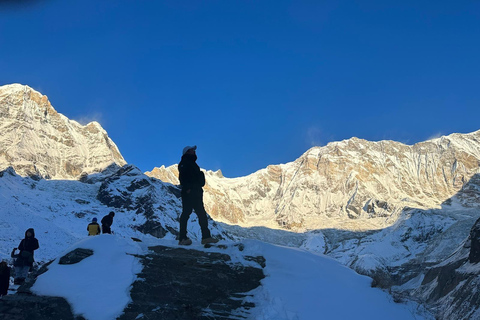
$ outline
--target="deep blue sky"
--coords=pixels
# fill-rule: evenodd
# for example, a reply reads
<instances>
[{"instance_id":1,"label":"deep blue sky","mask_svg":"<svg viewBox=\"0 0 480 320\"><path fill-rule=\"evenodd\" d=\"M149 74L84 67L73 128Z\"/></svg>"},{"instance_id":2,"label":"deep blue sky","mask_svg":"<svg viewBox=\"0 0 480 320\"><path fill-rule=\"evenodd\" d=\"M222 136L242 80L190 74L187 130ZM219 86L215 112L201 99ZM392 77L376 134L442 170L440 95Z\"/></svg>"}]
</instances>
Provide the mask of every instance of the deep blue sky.
<instances>
[{"instance_id":1,"label":"deep blue sky","mask_svg":"<svg viewBox=\"0 0 480 320\"><path fill-rule=\"evenodd\" d=\"M229 1L89 1L12 1L0 1L0 84L20 83L28 85L48 96L57 111L77 121L98 120L107 131L127 161L146 171L158 166L178 163L184 145L198 144L199 166L211 170L221 169L226 177L244 176L269 165L293 161L311 147L356 136L368 140L395 140L410 144L455 132L471 132L480 129L480 1Z\"/></svg>"}]
</instances>

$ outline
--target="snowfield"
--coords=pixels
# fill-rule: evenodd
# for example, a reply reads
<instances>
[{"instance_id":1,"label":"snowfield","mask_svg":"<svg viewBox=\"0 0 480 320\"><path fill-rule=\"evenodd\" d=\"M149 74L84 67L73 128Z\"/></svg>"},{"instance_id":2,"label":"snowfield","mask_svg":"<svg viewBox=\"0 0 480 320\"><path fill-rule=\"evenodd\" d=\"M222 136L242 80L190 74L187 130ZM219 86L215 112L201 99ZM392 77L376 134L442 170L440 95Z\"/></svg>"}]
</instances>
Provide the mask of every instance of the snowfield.
<instances>
[{"instance_id":1,"label":"snowfield","mask_svg":"<svg viewBox=\"0 0 480 320\"><path fill-rule=\"evenodd\" d=\"M136 274L141 271L142 265L131 255L141 253L141 248L135 242L126 240L119 236L112 236L107 234L94 237L89 237L77 243L64 253L60 257L74 249L79 248L90 249L94 251L94 255L87 258L76 264L70 265L58 265L58 258L48 267L49 271L39 276L31 291L39 295L64 297L70 304L75 314L82 315L87 319L91 320L114 319L121 314L123 310L130 301L129 290L130 286L136 278Z\"/></svg>"},{"instance_id":2,"label":"snowfield","mask_svg":"<svg viewBox=\"0 0 480 320\"><path fill-rule=\"evenodd\" d=\"M255 305L252 319L273 320L356 319L380 320L389 319L425 319L414 313L415 306L394 303L388 294L371 286L371 278L359 275L330 258L299 249L277 246L253 240L243 241L246 253L252 255L261 255L266 258L265 277L260 288L254 289L252 301ZM146 253L150 245L177 246L174 240L158 240L147 236L141 244L117 235L102 235L83 239L64 252L65 254L76 248L85 248L94 250L93 255L74 265L58 265L58 258L48 267L48 271L40 276L32 289L35 294L65 297L72 306L74 313L90 320L109 320L119 316L130 301L129 291L142 267L132 254ZM239 253L234 249L213 249L231 255L233 262L242 263L236 257ZM197 244L193 244L191 250L207 250Z\"/></svg>"}]
</instances>

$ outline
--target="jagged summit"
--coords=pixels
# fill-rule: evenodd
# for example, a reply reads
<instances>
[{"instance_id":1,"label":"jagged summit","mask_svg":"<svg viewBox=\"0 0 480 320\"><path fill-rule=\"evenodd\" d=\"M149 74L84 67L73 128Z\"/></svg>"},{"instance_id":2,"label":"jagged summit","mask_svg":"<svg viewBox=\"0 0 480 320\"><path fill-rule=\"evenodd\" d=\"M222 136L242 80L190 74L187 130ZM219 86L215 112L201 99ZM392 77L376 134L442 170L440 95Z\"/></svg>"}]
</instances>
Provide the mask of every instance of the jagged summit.
<instances>
[{"instance_id":1,"label":"jagged summit","mask_svg":"<svg viewBox=\"0 0 480 320\"><path fill-rule=\"evenodd\" d=\"M40 96L47 96L43 95L34 89L27 85L25 85L17 83L12 83L14 84L9 84L1 86L0 87L4 93L8 94L16 92L22 91L22 92L27 90L32 92Z\"/></svg>"},{"instance_id":2,"label":"jagged summit","mask_svg":"<svg viewBox=\"0 0 480 320\"><path fill-rule=\"evenodd\" d=\"M293 162L269 166L245 177L230 179L207 172L205 203L207 210L215 219L247 226L258 225L296 230L331 228L347 228L356 230L381 228L393 224L405 208L439 208L442 203L456 194L480 169L480 130L466 134L453 134L410 145L388 140L374 142L356 138L331 143L322 147L313 147ZM174 184L178 183L176 166L156 168L146 174Z\"/></svg>"},{"instance_id":3,"label":"jagged summit","mask_svg":"<svg viewBox=\"0 0 480 320\"><path fill-rule=\"evenodd\" d=\"M105 130L96 122L92 122L86 125L82 125L75 121L69 119L55 110L46 96L26 85L12 84L0 87L0 126L2 133L0 140L0 170L10 166L14 168L16 172L23 176L35 175L47 178L60 179L74 179L83 173L91 173L100 171L114 163L122 166L126 163L115 144L108 136Z\"/></svg>"}]
</instances>

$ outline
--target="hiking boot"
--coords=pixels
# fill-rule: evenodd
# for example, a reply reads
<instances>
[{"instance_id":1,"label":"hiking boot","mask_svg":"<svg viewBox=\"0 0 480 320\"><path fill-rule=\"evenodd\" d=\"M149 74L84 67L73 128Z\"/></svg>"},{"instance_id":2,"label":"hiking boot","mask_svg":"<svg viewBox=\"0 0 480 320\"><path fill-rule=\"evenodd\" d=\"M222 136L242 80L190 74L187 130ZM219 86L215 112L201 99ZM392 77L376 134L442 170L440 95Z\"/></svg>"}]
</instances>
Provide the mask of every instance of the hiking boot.
<instances>
[{"instance_id":1,"label":"hiking boot","mask_svg":"<svg viewBox=\"0 0 480 320\"><path fill-rule=\"evenodd\" d=\"M202 239L201 244L211 244L216 243L220 240L210 237L208 238Z\"/></svg>"},{"instance_id":2,"label":"hiking boot","mask_svg":"<svg viewBox=\"0 0 480 320\"><path fill-rule=\"evenodd\" d=\"M187 239L180 240L178 244L181 245L186 245L184 246L190 245L192 244L192 240L187 238Z\"/></svg>"}]
</instances>

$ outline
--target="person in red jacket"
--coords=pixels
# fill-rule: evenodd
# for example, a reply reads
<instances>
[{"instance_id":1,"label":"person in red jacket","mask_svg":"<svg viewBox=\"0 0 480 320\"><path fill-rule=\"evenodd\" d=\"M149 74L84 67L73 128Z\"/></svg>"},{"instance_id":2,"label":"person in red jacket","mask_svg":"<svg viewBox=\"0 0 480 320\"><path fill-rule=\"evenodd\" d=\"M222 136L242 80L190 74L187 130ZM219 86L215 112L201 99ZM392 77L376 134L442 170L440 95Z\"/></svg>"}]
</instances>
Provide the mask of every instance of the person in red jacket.
<instances>
[{"instance_id":1,"label":"person in red jacket","mask_svg":"<svg viewBox=\"0 0 480 320\"><path fill-rule=\"evenodd\" d=\"M204 207L203 198L203 187L205 184L205 178L204 174L200 169L196 162L197 158L196 153L197 146L188 146L183 149L182 157L178 166L181 189L182 205L183 209L180 218L179 245L189 245L193 242L187 236L187 224L193 209L197 214L202 234L202 244L213 243L218 242L218 239L212 238L208 226L207 214Z\"/></svg>"}]
</instances>

